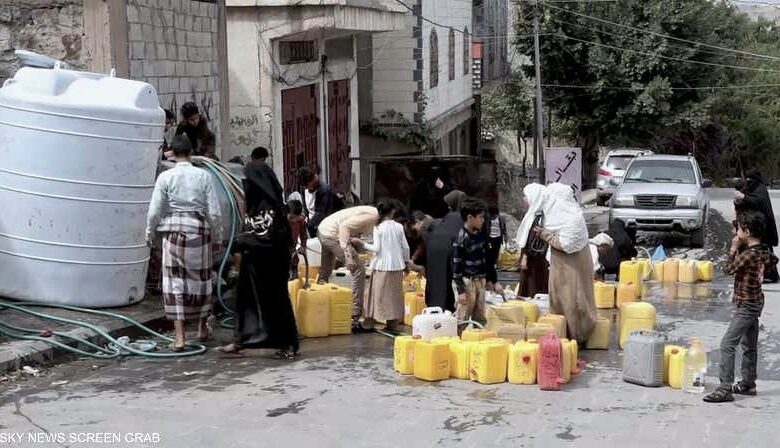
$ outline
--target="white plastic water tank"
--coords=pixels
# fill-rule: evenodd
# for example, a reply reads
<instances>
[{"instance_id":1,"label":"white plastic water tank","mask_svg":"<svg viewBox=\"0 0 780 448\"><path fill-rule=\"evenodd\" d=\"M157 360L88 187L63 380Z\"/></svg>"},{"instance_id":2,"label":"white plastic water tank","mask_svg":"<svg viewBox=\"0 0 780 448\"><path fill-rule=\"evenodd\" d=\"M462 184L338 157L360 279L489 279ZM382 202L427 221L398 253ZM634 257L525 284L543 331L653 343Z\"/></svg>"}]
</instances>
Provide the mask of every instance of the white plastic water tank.
<instances>
[{"instance_id":1,"label":"white plastic water tank","mask_svg":"<svg viewBox=\"0 0 780 448\"><path fill-rule=\"evenodd\" d=\"M0 208L0 296L25 300L90 307L105 307L126 305L142 300L149 255L144 233L148 205L153 189L159 149L162 140L164 117L155 89L149 84L97 74L58 69L25 68L20 70L0 88Z\"/></svg>"}]
</instances>

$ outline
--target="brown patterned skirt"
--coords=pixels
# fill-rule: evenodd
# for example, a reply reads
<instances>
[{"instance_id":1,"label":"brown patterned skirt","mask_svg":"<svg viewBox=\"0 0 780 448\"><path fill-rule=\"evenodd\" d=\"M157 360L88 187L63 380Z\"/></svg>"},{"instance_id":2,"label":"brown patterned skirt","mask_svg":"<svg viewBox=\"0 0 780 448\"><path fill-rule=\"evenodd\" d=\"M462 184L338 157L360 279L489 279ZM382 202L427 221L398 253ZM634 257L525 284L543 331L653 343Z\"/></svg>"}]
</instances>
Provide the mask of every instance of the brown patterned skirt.
<instances>
[{"instance_id":1,"label":"brown patterned skirt","mask_svg":"<svg viewBox=\"0 0 780 448\"><path fill-rule=\"evenodd\" d=\"M207 318L211 309L212 279L212 258L210 230L204 218L199 213L178 213L163 219L157 230L163 234L162 261L162 292L166 316L170 320L194 320Z\"/></svg>"}]
</instances>

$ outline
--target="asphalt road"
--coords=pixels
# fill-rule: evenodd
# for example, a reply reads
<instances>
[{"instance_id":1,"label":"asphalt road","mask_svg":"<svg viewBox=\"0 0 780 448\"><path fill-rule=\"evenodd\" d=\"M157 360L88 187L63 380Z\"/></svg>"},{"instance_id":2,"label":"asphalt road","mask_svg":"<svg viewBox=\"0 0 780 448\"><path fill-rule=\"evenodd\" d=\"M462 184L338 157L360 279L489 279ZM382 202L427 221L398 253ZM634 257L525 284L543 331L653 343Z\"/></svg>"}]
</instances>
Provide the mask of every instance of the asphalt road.
<instances>
[{"instance_id":1,"label":"asphalt road","mask_svg":"<svg viewBox=\"0 0 780 448\"><path fill-rule=\"evenodd\" d=\"M295 362L275 361L261 351L242 358L226 358L212 352L200 357L166 362L135 359L107 362L82 360L46 369L41 377L25 377L0 384L0 446L72 446L222 447L299 446L333 447L350 446L463 446L690 447L777 446L775 428L780 409L780 334L780 289L770 288L760 334L759 396L721 405L705 405L698 396L666 388L644 388L621 381L622 354L614 347L609 351L581 351L587 366L562 392L543 392L536 387L505 384L487 386L459 380L428 383L392 372L392 340L375 334L303 340L303 357ZM709 351L710 375L716 374L719 342L731 313L729 280L721 276L698 296L688 297L676 288L655 288L648 300L658 308L658 328L670 341L684 343L692 336L700 337ZM660 240L677 254L719 260L728 237L730 216L730 190L711 190L713 217L705 249L689 250L673 238ZM586 212L592 232L606 225L605 209L591 206ZM29 442L37 434L62 439L60 443ZM121 437L117 444L100 443L95 437ZM10 433L21 433L24 442L2 440ZM143 437L134 443L134 433Z\"/></svg>"}]
</instances>

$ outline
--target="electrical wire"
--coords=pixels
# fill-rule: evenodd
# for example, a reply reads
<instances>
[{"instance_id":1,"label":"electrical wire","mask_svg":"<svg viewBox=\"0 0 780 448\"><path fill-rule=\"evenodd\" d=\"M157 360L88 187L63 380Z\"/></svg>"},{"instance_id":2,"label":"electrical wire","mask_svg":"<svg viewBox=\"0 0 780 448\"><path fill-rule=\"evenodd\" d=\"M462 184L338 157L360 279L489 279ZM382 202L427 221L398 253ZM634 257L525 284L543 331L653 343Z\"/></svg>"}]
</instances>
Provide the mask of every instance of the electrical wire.
<instances>
[{"instance_id":1,"label":"electrical wire","mask_svg":"<svg viewBox=\"0 0 780 448\"><path fill-rule=\"evenodd\" d=\"M737 58L743 57L742 58L750 59L752 58L742 55L726 53L715 50L691 47L683 44L672 43L666 42L671 48L675 48L683 50L692 50L701 53L724 57L729 56ZM591 28L584 24L571 22L559 19L555 20L558 22L592 31L601 34L614 37L625 38L625 34L620 34L598 29Z\"/></svg>"},{"instance_id":2,"label":"electrical wire","mask_svg":"<svg viewBox=\"0 0 780 448\"><path fill-rule=\"evenodd\" d=\"M553 33L552 37L559 37L587 44L631 53L679 62L718 67L747 71L773 73L780 73L780 70L776 70L727 64L723 64L696 60L692 60L637 50L629 49L612 45L576 38L562 33Z\"/></svg>"},{"instance_id":3,"label":"electrical wire","mask_svg":"<svg viewBox=\"0 0 780 448\"><path fill-rule=\"evenodd\" d=\"M773 56L754 53L711 44L704 43L656 32L649 30L615 22L592 16L545 3L541 3L552 9L577 16L602 23L617 27L651 35L699 46L701 46L742 55L747 56L774 61L780 61L780 57Z\"/></svg>"},{"instance_id":4,"label":"electrical wire","mask_svg":"<svg viewBox=\"0 0 780 448\"><path fill-rule=\"evenodd\" d=\"M554 84L541 84L542 87L568 89L581 89L585 90L589 89L598 90L614 90L637 91L645 90L645 87L621 86L607 86L595 84L591 85ZM670 87L669 90L678 91L695 91L743 89L780 87L780 83L776 84L765 84L743 85L708 86L694 87Z\"/></svg>"}]
</instances>

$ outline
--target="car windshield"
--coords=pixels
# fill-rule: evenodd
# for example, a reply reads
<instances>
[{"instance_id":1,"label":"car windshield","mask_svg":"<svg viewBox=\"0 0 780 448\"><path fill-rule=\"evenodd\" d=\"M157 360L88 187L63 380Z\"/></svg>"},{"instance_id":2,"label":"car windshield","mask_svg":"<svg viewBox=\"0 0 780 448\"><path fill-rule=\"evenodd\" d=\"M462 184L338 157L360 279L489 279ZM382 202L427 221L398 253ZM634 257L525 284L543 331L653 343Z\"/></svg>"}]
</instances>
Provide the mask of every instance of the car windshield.
<instances>
[{"instance_id":1,"label":"car windshield","mask_svg":"<svg viewBox=\"0 0 780 448\"><path fill-rule=\"evenodd\" d=\"M608 157L605 164L608 169L616 170L620 170L624 171L635 156L629 155L614 155Z\"/></svg>"},{"instance_id":2,"label":"car windshield","mask_svg":"<svg viewBox=\"0 0 780 448\"><path fill-rule=\"evenodd\" d=\"M687 161L671 160L639 160L632 164L625 178L625 182L665 183L666 182L690 184L695 184L695 176L693 167L691 163Z\"/></svg>"}]
</instances>

